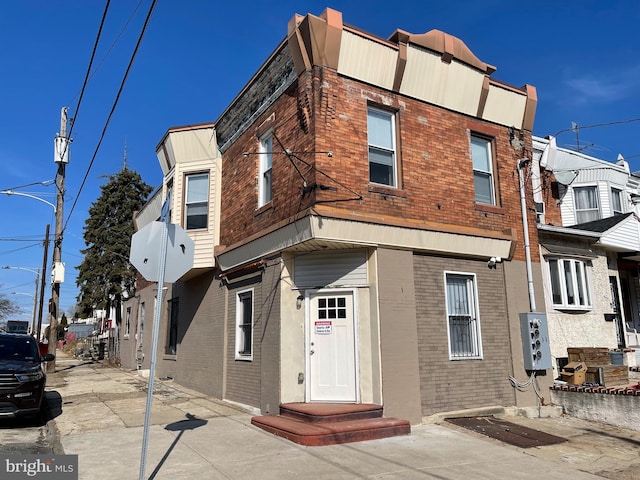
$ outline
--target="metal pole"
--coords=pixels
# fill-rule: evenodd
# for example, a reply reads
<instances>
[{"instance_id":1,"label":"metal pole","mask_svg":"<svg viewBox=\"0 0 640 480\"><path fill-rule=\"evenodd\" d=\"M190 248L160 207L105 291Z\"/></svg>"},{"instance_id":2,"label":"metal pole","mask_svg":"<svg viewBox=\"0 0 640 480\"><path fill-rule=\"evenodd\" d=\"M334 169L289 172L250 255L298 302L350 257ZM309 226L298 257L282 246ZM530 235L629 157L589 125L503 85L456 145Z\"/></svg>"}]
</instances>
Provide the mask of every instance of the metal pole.
<instances>
[{"instance_id":1,"label":"metal pole","mask_svg":"<svg viewBox=\"0 0 640 480\"><path fill-rule=\"evenodd\" d=\"M64 186L66 164L65 160L68 154L66 150L69 148L69 143L66 137L67 115L67 108L63 107L61 111L61 122L60 133L56 140L62 139L60 143L56 142L55 146L64 150L58 159L56 156L54 159L58 165L56 178L57 194L56 210L55 214L56 218L53 255L53 268L54 276L52 288L52 312L50 312L50 324L48 352L55 356L57 345L57 319L59 311L60 279L56 278L57 270L61 265L62 230L63 226ZM55 372L55 360L47 363L47 372Z\"/></svg>"},{"instance_id":2,"label":"metal pole","mask_svg":"<svg viewBox=\"0 0 640 480\"><path fill-rule=\"evenodd\" d=\"M37 338L38 342L42 341L41 331L42 323L42 319L44 296L46 281L46 269L48 258L49 237L50 225L47 223L44 242L44 248L43 263L41 272L41 280L39 301L38 314L37 334Z\"/></svg>"},{"instance_id":3,"label":"metal pole","mask_svg":"<svg viewBox=\"0 0 640 480\"><path fill-rule=\"evenodd\" d=\"M159 333L160 319L162 308L162 298L167 252L169 215L166 215L163 222L163 228L161 248L161 253L158 271L157 296L153 328L153 338L149 377L145 419L143 433L143 438L139 476L139 480L144 480L146 464L146 458L148 443L148 436L152 403L153 390L154 384L154 376L157 352L157 346Z\"/></svg>"},{"instance_id":4,"label":"metal pole","mask_svg":"<svg viewBox=\"0 0 640 480\"><path fill-rule=\"evenodd\" d=\"M30 333L35 336L36 326L36 317L38 298L38 291L39 283L40 273L39 269L36 275L35 286L34 298L32 318Z\"/></svg>"},{"instance_id":5,"label":"metal pole","mask_svg":"<svg viewBox=\"0 0 640 480\"><path fill-rule=\"evenodd\" d=\"M522 170L528 161L527 157L519 160L517 170L518 170L520 194L521 208L523 227L523 232L526 262L526 270L530 307L530 312L536 312L536 304L534 287L532 269L532 263L530 249L530 245L528 225L528 220L526 204L525 187L523 172Z\"/></svg>"}]
</instances>

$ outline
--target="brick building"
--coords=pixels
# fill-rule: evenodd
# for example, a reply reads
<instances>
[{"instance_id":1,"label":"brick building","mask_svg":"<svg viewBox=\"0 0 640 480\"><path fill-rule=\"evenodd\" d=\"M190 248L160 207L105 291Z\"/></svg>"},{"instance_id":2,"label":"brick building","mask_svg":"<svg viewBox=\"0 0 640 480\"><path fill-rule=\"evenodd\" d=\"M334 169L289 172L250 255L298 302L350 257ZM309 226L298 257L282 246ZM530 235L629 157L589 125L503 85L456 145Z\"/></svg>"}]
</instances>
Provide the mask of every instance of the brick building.
<instances>
[{"instance_id":1,"label":"brick building","mask_svg":"<svg viewBox=\"0 0 640 480\"><path fill-rule=\"evenodd\" d=\"M510 379L527 379L518 314L530 311L533 298L544 312L534 204L527 194L526 220L523 224L518 169L532 153L531 133L537 100L534 86L516 88L491 78L496 68L478 59L461 40L436 29L421 35L398 30L384 40L343 23L341 12L328 9L320 15L294 16L289 23L287 36L212 126L216 149L192 170L166 169L164 191L182 189L172 200L172 221L186 225L189 209L199 206L188 199L189 176L207 174L209 221L187 231L194 236L215 228L215 234L195 244L213 245L214 262L204 258L169 292L174 306L175 351L159 363L159 376L170 374L179 382L227 400L251 406L265 414L277 413L280 403L305 402L371 403L384 406L385 415L407 418L414 424L435 413L493 406L536 406L540 401L533 392L515 388ZM158 149L161 163L174 155L178 166L184 150L175 150L171 130ZM552 378L542 369L537 380L550 385ZM168 311L161 328L170 330L171 315Z\"/></svg>"}]
</instances>

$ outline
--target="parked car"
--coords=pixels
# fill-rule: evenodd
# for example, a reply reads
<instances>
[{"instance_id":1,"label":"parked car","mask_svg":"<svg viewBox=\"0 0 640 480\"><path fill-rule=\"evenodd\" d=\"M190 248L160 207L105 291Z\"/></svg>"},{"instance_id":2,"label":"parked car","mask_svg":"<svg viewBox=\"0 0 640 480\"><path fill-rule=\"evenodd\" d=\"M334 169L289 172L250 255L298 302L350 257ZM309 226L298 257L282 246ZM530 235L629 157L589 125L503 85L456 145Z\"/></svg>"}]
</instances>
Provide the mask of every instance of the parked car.
<instances>
[{"instance_id":1,"label":"parked car","mask_svg":"<svg viewBox=\"0 0 640 480\"><path fill-rule=\"evenodd\" d=\"M41 356L36 339L30 335L0 333L0 417L34 416L40 413L43 403L46 380L46 372L43 364L54 359L52 353Z\"/></svg>"}]
</instances>

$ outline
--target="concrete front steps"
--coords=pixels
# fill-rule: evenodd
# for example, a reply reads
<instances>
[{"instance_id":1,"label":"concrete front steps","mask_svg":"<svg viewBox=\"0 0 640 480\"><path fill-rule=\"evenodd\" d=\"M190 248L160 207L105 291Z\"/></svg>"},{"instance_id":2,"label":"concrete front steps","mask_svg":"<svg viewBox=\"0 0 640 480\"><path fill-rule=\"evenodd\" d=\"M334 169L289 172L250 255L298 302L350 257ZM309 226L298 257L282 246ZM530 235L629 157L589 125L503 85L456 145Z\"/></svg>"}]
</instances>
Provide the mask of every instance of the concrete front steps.
<instances>
[{"instance_id":1,"label":"concrete front steps","mask_svg":"<svg viewBox=\"0 0 640 480\"><path fill-rule=\"evenodd\" d=\"M356 442L410 434L410 423L406 420L383 417L383 407L379 405L344 403L290 403L280 405L280 415L257 416L252 418L251 423L264 430L299 444L309 446L317 446Z\"/></svg>"}]
</instances>

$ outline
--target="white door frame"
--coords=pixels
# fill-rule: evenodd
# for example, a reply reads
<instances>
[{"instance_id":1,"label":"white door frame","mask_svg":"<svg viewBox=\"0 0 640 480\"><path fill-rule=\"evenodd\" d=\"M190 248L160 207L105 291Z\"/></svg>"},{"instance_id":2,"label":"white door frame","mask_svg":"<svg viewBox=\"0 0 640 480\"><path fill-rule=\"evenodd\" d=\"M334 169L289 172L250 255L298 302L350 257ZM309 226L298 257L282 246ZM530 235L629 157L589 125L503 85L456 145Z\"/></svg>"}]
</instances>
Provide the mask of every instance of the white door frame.
<instances>
[{"instance_id":1,"label":"white door frame","mask_svg":"<svg viewBox=\"0 0 640 480\"><path fill-rule=\"evenodd\" d=\"M307 402L311 401L311 364L309 351L310 349L311 326L310 297L325 294L333 294L348 293L352 295L353 307L352 315L353 319L354 351L355 403L360 403L360 393L359 342L358 327L359 323L358 308L358 297L356 288L321 288L323 289L306 290L304 295L305 307L305 319L304 323L305 335L305 346L304 350L305 354L305 397Z\"/></svg>"}]
</instances>

